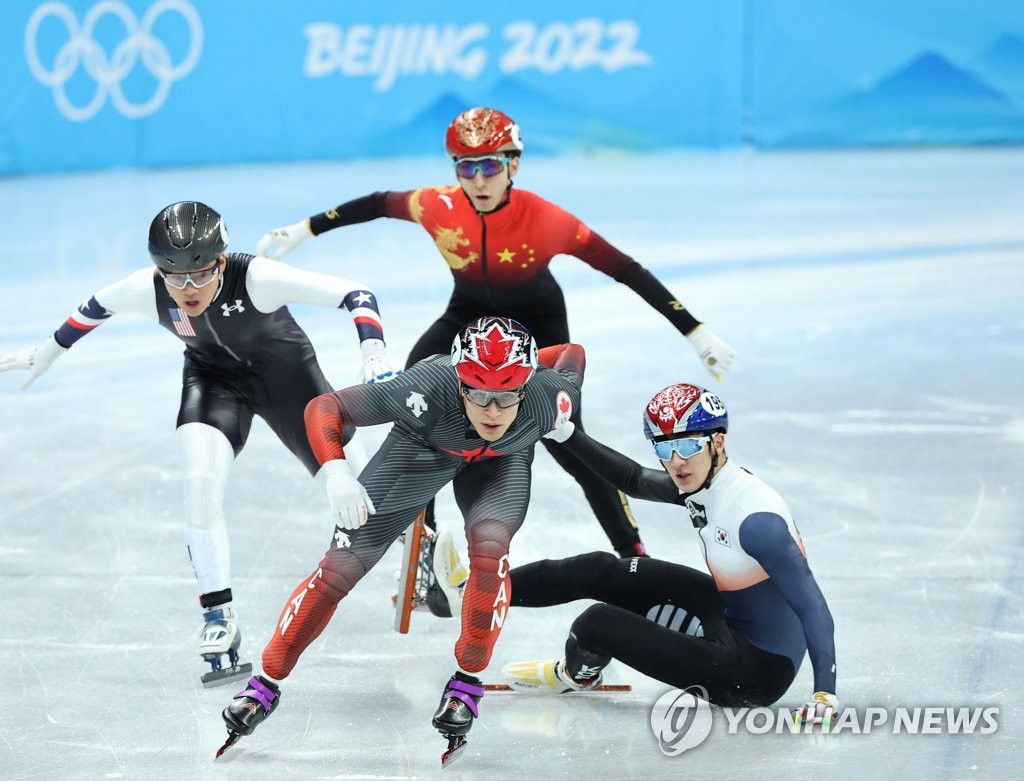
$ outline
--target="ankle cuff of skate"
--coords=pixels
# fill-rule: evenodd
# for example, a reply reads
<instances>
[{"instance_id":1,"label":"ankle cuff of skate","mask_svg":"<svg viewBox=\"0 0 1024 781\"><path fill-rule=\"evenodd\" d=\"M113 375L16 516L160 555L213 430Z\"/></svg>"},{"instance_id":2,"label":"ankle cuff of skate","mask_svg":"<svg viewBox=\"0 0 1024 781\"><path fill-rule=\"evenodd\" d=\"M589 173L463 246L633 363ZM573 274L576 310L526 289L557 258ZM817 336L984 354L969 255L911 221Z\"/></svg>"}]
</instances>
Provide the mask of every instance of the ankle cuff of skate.
<instances>
[{"instance_id":1,"label":"ankle cuff of skate","mask_svg":"<svg viewBox=\"0 0 1024 781\"><path fill-rule=\"evenodd\" d=\"M201 594L199 598L201 608L208 609L216 607L232 602L233 598L231 588L227 588L219 591Z\"/></svg>"},{"instance_id":2,"label":"ankle cuff of skate","mask_svg":"<svg viewBox=\"0 0 1024 781\"><path fill-rule=\"evenodd\" d=\"M235 695L234 699L238 699L248 697L257 701L262 705L266 711L270 711L273 701L277 699L279 693L270 688L257 678L255 677L248 682L249 688Z\"/></svg>"},{"instance_id":3,"label":"ankle cuff of skate","mask_svg":"<svg viewBox=\"0 0 1024 781\"><path fill-rule=\"evenodd\" d=\"M484 695L484 688L478 683L473 683L464 681L457 678L453 678L449 682L447 687L449 691L458 691L475 696L480 697Z\"/></svg>"}]
</instances>

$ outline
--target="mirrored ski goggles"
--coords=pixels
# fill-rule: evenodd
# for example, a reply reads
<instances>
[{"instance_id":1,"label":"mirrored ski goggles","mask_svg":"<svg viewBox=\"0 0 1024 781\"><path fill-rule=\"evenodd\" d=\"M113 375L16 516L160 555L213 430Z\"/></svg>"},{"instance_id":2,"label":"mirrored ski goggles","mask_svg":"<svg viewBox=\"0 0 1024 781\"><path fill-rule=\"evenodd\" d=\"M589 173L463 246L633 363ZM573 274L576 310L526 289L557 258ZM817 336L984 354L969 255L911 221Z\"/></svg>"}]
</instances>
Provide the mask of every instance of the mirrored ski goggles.
<instances>
[{"instance_id":1,"label":"mirrored ski goggles","mask_svg":"<svg viewBox=\"0 0 1024 781\"><path fill-rule=\"evenodd\" d=\"M462 158L454 161L455 170L458 177L462 178L471 179L479 172L487 179L500 173L513 158L496 156L484 156Z\"/></svg>"},{"instance_id":2,"label":"mirrored ski goggles","mask_svg":"<svg viewBox=\"0 0 1024 781\"><path fill-rule=\"evenodd\" d=\"M525 386L517 389L504 391L494 391L470 387L463 384L461 388L462 395L475 405L485 408L494 400L498 407L503 409L513 406L521 401L525 394Z\"/></svg>"},{"instance_id":3,"label":"mirrored ski goggles","mask_svg":"<svg viewBox=\"0 0 1024 781\"><path fill-rule=\"evenodd\" d=\"M194 288L201 288L208 284L216 278L220 271L220 263L219 261L209 268L196 271L186 272L168 272L160 271L161 275L167 284L176 289L184 289L190 282Z\"/></svg>"},{"instance_id":4,"label":"mirrored ski goggles","mask_svg":"<svg viewBox=\"0 0 1024 781\"><path fill-rule=\"evenodd\" d=\"M712 435L692 438L681 438L662 441L652 441L653 448L658 459L664 461L670 461L674 452L684 460L696 455L702 451L705 443L712 439Z\"/></svg>"}]
</instances>

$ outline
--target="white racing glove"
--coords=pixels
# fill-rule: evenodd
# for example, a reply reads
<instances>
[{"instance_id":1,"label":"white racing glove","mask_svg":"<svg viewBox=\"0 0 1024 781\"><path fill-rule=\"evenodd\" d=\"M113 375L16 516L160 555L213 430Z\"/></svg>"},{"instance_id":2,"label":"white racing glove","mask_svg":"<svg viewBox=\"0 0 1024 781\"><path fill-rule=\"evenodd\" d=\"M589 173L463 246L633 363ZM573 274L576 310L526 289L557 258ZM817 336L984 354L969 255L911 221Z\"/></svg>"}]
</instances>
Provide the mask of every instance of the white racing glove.
<instances>
[{"instance_id":1,"label":"white racing glove","mask_svg":"<svg viewBox=\"0 0 1024 781\"><path fill-rule=\"evenodd\" d=\"M722 380L722 375L732 367L735 359L735 353L732 348L705 325L701 324L686 337L694 347L701 361L705 366L718 380Z\"/></svg>"},{"instance_id":2,"label":"white racing glove","mask_svg":"<svg viewBox=\"0 0 1024 781\"><path fill-rule=\"evenodd\" d=\"M304 241L313 236L307 219L298 223L281 228L274 229L262 236L257 243L256 248L258 255L272 259L278 259L292 251Z\"/></svg>"},{"instance_id":3,"label":"white racing glove","mask_svg":"<svg viewBox=\"0 0 1024 781\"><path fill-rule=\"evenodd\" d=\"M394 369L387 357L385 343L379 339L366 339L360 343L363 360L363 365L357 377L357 383L370 384L384 382L394 378L401 374L401 370Z\"/></svg>"},{"instance_id":4,"label":"white racing glove","mask_svg":"<svg viewBox=\"0 0 1024 781\"><path fill-rule=\"evenodd\" d=\"M555 427L541 438L551 440L557 443L563 443L569 439L573 434L575 430L575 425L573 421L568 419L563 420L559 419L556 423Z\"/></svg>"},{"instance_id":5,"label":"white racing glove","mask_svg":"<svg viewBox=\"0 0 1024 781\"><path fill-rule=\"evenodd\" d=\"M809 723L822 725L826 727L830 726L837 717L839 710L838 698L835 694L823 691L814 692L812 699L802 707L792 711L794 721L802 724Z\"/></svg>"},{"instance_id":6,"label":"white racing glove","mask_svg":"<svg viewBox=\"0 0 1024 781\"><path fill-rule=\"evenodd\" d=\"M22 389L26 389L51 366L54 361L68 350L56 342L55 338L51 335L44 343L36 347L21 349L0 358L0 371L5 371L17 369L29 369L29 375L21 386Z\"/></svg>"},{"instance_id":7,"label":"white racing glove","mask_svg":"<svg viewBox=\"0 0 1024 781\"><path fill-rule=\"evenodd\" d=\"M319 473L324 475L332 517L342 529L350 530L362 527L368 521L368 516L375 513L375 508L365 488L357 479L346 459L337 459L324 462Z\"/></svg>"}]
</instances>

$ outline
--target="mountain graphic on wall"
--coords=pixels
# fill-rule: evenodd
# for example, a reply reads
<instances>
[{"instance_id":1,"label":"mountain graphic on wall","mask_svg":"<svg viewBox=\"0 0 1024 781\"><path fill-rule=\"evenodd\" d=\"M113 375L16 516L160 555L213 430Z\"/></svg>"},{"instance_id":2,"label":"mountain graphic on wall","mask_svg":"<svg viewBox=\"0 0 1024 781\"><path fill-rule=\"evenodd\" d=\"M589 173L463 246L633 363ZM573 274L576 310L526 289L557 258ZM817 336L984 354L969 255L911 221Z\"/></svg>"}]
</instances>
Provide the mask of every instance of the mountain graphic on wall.
<instances>
[{"instance_id":1,"label":"mountain graphic on wall","mask_svg":"<svg viewBox=\"0 0 1024 781\"><path fill-rule=\"evenodd\" d=\"M1024 39L1016 35L1006 34L996 39L970 63L971 70L988 84L1002 92L1019 103L1024 103Z\"/></svg>"},{"instance_id":2,"label":"mountain graphic on wall","mask_svg":"<svg viewBox=\"0 0 1024 781\"><path fill-rule=\"evenodd\" d=\"M658 137L649 132L636 129L637 122L629 125L620 121L616 107L611 106L605 111L589 109L580 102L539 89L514 78L506 77L493 84L484 94L484 104L497 106L514 118L521 127L525 144L531 151L543 154L589 150L597 148L623 148L639 151L665 145L671 140L666 137Z\"/></svg>"},{"instance_id":3,"label":"mountain graphic on wall","mask_svg":"<svg viewBox=\"0 0 1024 781\"><path fill-rule=\"evenodd\" d=\"M937 53L929 52L919 56L901 69L883 78L873 87L865 92L847 97L839 102L859 108L870 110L874 107L895 104L908 104L917 110L930 105L947 106L952 103L979 106L986 104L1006 104L1006 98L999 92Z\"/></svg>"},{"instance_id":4,"label":"mountain graphic on wall","mask_svg":"<svg viewBox=\"0 0 1024 781\"><path fill-rule=\"evenodd\" d=\"M902 67L878 80L870 89L857 92L800 116L792 117L768 145L773 146L818 146L856 144L869 145L989 143L1024 142L1024 107L1015 105L1009 96L936 52L924 52Z\"/></svg>"},{"instance_id":5,"label":"mountain graphic on wall","mask_svg":"<svg viewBox=\"0 0 1024 781\"><path fill-rule=\"evenodd\" d=\"M445 133L453 118L474 105L456 92L444 92L425 108L416 113L410 118L388 128L379 129L361 143L366 155L375 156L401 155L418 156L443 156Z\"/></svg>"},{"instance_id":6,"label":"mountain graphic on wall","mask_svg":"<svg viewBox=\"0 0 1024 781\"><path fill-rule=\"evenodd\" d=\"M604 116L512 79L502 79L473 100L454 92L444 92L434 101L411 117L366 139L363 145L369 155L401 154L406 155L439 154L443 147L444 135L452 119L463 111L474 106L489 106L504 111L521 126L526 148L533 154L561 153L598 147L642 149L664 145L667 140L617 125L609 118L614 113Z\"/></svg>"}]
</instances>

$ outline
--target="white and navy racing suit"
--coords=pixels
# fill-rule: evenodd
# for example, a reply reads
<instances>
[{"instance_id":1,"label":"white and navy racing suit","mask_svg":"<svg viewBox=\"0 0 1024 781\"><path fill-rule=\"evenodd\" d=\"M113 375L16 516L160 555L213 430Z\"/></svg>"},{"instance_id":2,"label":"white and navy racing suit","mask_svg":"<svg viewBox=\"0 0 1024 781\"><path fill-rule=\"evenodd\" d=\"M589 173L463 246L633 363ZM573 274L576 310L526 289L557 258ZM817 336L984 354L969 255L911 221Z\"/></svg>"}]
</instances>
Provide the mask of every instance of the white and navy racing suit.
<instances>
[{"instance_id":1,"label":"white and navy racing suit","mask_svg":"<svg viewBox=\"0 0 1024 781\"><path fill-rule=\"evenodd\" d=\"M600 600L575 619L566 646L567 668L601 667L613 657L648 675L679 688L702 687L711 703L727 706L766 706L778 700L790 686L807 652L814 670L814 691L836 692L833 617L808 565L800 535L785 502L767 483L728 460L706 488L689 495L681 495L667 472L645 468L578 431L565 444L590 467L629 496L685 506L698 535L710 576L693 568L654 559L621 560L604 553L592 553L557 561L543 560L512 570L513 606L541 607L583 599Z\"/></svg>"}]
</instances>

